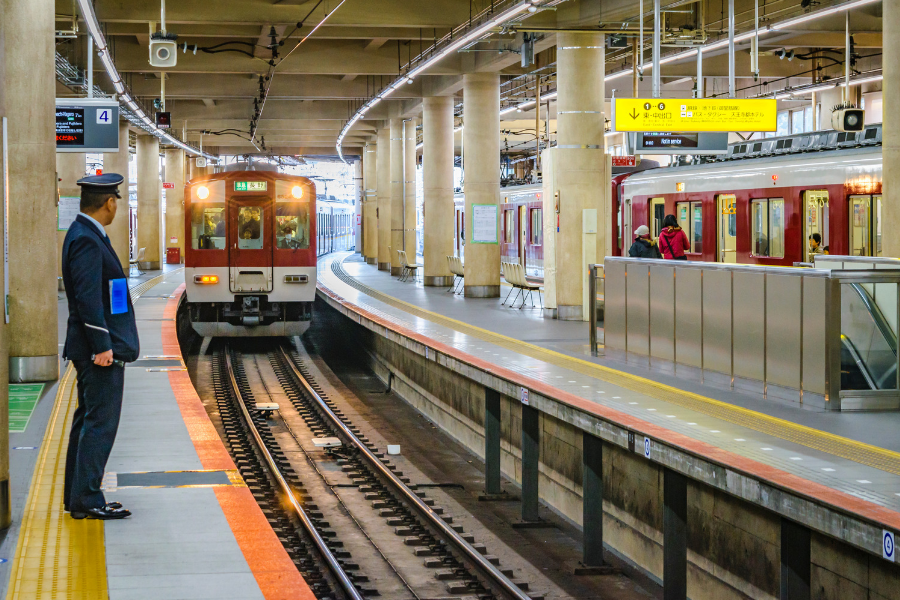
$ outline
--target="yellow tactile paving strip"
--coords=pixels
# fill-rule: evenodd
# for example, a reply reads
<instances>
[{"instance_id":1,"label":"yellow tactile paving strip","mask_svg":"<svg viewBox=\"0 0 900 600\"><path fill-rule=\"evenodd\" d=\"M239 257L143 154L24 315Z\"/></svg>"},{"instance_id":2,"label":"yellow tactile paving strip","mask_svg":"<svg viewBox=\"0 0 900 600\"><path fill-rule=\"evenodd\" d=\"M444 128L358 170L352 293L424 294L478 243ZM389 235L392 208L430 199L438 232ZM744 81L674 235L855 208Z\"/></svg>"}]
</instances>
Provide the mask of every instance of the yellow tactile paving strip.
<instances>
[{"instance_id":1,"label":"yellow tactile paving strip","mask_svg":"<svg viewBox=\"0 0 900 600\"><path fill-rule=\"evenodd\" d=\"M54 408L42 443L22 521L22 527L13 561L7 600L100 600L108 598L103 520L73 520L63 509L64 465L72 417L77 404L74 367L70 364L60 382Z\"/></svg>"},{"instance_id":2,"label":"yellow tactile paving strip","mask_svg":"<svg viewBox=\"0 0 900 600\"><path fill-rule=\"evenodd\" d=\"M678 406L762 433L900 476L900 453L891 451L733 405L580 359L572 357L483 329L421 308L388 295L358 281L343 270L341 258L332 261L332 270L344 283L380 301L418 317L521 354Z\"/></svg>"}]
</instances>

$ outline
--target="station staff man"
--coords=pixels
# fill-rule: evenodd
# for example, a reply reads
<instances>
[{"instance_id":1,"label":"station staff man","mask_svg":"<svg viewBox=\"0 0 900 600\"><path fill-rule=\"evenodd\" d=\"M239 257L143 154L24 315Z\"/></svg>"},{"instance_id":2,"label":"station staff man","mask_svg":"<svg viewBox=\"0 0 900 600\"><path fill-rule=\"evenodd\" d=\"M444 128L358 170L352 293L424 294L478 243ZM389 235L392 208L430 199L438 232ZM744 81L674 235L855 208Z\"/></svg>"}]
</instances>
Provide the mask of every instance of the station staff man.
<instances>
[{"instance_id":1,"label":"station staff man","mask_svg":"<svg viewBox=\"0 0 900 600\"><path fill-rule=\"evenodd\" d=\"M77 372L78 405L74 414L66 461L64 503L73 518L118 519L128 517L131 513L116 502L107 503L101 490L101 481L117 432L123 396L125 363L136 360L139 352L139 339L125 274L104 229L112 222L117 212L118 186L124 179L117 173L83 178L76 183L81 187L80 212L66 234L62 254L62 270L69 312L63 357L72 361Z\"/></svg>"}]
</instances>

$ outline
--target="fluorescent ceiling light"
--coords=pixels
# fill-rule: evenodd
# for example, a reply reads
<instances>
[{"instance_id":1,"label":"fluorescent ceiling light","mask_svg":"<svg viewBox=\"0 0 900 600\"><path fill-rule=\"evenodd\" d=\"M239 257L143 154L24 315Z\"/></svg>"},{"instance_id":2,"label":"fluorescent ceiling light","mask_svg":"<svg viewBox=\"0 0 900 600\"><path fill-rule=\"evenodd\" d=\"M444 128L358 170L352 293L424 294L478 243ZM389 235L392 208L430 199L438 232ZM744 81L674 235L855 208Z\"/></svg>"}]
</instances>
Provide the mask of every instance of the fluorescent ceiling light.
<instances>
[{"instance_id":1,"label":"fluorescent ceiling light","mask_svg":"<svg viewBox=\"0 0 900 600\"><path fill-rule=\"evenodd\" d=\"M840 13L870 4L882 1L883 0L856 0L820 10L815 11L768 26L768 30L776 31L785 29L789 29L799 24L834 14Z\"/></svg>"}]
</instances>

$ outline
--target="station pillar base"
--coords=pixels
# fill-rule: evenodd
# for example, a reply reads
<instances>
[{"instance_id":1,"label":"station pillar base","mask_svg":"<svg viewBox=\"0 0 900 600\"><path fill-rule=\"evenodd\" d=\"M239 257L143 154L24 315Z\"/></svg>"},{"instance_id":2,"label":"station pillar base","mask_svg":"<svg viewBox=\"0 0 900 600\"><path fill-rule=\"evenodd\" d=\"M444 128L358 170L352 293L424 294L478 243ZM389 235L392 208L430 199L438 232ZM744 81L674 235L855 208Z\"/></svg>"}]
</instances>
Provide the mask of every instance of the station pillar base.
<instances>
[{"instance_id":1,"label":"station pillar base","mask_svg":"<svg viewBox=\"0 0 900 600\"><path fill-rule=\"evenodd\" d=\"M402 267L396 266L391 266L390 271L392 276L397 276L401 275Z\"/></svg>"},{"instance_id":2,"label":"station pillar base","mask_svg":"<svg viewBox=\"0 0 900 600\"><path fill-rule=\"evenodd\" d=\"M144 261L139 263L142 270L160 270L162 264L158 261Z\"/></svg>"},{"instance_id":3,"label":"station pillar base","mask_svg":"<svg viewBox=\"0 0 900 600\"><path fill-rule=\"evenodd\" d=\"M548 319L557 319L557 308L548 308L544 307L542 311L542 317Z\"/></svg>"},{"instance_id":4,"label":"station pillar base","mask_svg":"<svg viewBox=\"0 0 900 600\"><path fill-rule=\"evenodd\" d=\"M423 283L425 286L444 287L449 287L453 284L454 276L423 276Z\"/></svg>"},{"instance_id":5,"label":"station pillar base","mask_svg":"<svg viewBox=\"0 0 900 600\"><path fill-rule=\"evenodd\" d=\"M366 257L366 263L372 265L378 264L377 263L377 258L375 257Z\"/></svg>"},{"instance_id":6,"label":"station pillar base","mask_svg":"<svg viewBox=\"0 0 900 600\"><path fill-rule=\"evenodd\" d=\"M500 296L500 285L481 285L479 286L464 286L464 296L471 298L494 298Z\"/></svg>"},{"instance_id":7,"label":"station pillar base","mask_svg":"<svg viewBox=\"0 0 900 600\"><path fill-rule=\"evenodd\" d=\"M10 488L8 480L0 481L0 530L4 530L10 527L11 523Z\"/></svg>"},{"instance_id":8,"label":"station pillar base","mask_svg":"<svg viewBox=\"0 0 900 600\"><path fill-rule=\"evenodd\" d=\"M378 265L378 270L383 271L388 271L392 268L389 262L379 262Z\"/></svg>"},{"instance_id":9,"label":"station pillar base","mask_svg":"<svg viewBox=\"0 0 900 600\"><path fill-rule=\"evenodd\" d=\"M25 357L9 357L9 379L10 383L24 383L33 382L54 381L59 378L59 359L58 355L51 355L47 356Z\"/></svg>"},{"instance_id":10,"label":"station pillar base","mask_svg":"<svg viewBox=\"0 0 900 600\"><path fill-rule=\"evenodd\" d=\"M557 309L557 320L576 321L583 321L583 307L580 305L565 306L567 305L559 305Z\"/></svg>"}]
</instances>

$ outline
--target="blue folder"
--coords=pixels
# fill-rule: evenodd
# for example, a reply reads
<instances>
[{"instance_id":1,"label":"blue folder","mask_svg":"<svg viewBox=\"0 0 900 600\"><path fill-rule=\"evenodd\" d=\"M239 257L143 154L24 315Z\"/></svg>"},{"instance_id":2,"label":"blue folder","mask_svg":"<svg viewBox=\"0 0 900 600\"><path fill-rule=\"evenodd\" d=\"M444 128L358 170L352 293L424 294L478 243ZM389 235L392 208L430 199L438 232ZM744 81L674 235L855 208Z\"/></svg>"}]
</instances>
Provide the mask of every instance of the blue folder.
<instances>
[{"instance_id":1,"label":"blue folder","mask_svg":"<svg viewBox=\"0 0 900 600\"><path fill-rule=\"evenodd\" d=\"M128 288L126 279L122 278L109 280L110 292L110 309L112 315L128 313Z\"/></svg>"}]
</instances>

